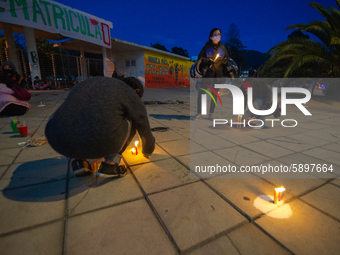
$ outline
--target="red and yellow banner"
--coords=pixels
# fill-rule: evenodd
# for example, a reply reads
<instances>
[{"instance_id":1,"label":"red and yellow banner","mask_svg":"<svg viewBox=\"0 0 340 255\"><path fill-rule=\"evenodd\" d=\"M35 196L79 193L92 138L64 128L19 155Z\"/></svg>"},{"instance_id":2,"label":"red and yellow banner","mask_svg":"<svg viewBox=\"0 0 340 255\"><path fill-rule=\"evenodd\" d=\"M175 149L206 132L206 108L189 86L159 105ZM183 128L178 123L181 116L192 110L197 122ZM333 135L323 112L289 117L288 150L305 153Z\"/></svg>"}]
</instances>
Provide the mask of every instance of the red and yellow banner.
<instances>
[{"instance_id":1,"label":"red and yellow banner","mask_svg":"<svg viewBox=\"0 0 340 255\"><path fill-rule=\"evenodd\" d=\"M190 77L189 72L190 68L193 63L191 61L178 58L163 54L157 52L145 51L145 87L185 87L190 86Z\"/></svg>"}]
</instances>

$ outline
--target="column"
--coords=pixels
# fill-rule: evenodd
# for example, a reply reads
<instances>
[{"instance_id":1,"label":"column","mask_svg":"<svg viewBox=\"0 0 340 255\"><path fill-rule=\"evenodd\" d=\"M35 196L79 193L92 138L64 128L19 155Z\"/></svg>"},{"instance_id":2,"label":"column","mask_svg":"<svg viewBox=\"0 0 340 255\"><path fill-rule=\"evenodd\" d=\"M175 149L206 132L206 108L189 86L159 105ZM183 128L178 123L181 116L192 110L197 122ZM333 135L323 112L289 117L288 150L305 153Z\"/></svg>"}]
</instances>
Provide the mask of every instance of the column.
<instances>
[{"instance_id":1,"label":"column","mask_svg":"<svg viewBox=\"0 0 340 255\"><path fill-rule=\"evenodd\" d=\"M102 47L102 50L103 54L102 52L103 58L103 70L104 76L109 77L108 72L107 64L107 60L106 47Z\"/></svg>"},{"instance_id":2,"label":"column","mask_svg":"<svg viewBox=\"0 0 340 255\"><path fill-rule=\"evenodd\" d=\"M80 50L81 66L82 78L82 82L83 81L88 78L87 69L86 61L84 53L84 49L82 47Z\"/></svg>"},{"instance_id":3,"label":"column","mask_svg":"<svg viewBox=\"0 0 340 255\"><path fill-rule=\"evenodd\" d=\"M14 40L12 25L7 23L3 23L4 26L3 26L6 43L6 45L8 52L9 61L11 61L14 65L16 69L17 72L20 73L20 62L17 50L16 48L15 39Z\"/></svg>"},{"instance_id":4,"label":"column","mask_svg":"<svg viewBox=\"0 0 340 255\"><path fill-rule=\"evenodd\" d=\"M28 56L31 74L32 80L33 83L35 75L40 77L38 78L42 78L41 75L39 61L38 54L36 46L36 42L34 32L34 28L24 27L24 31L27 49Z\"/></svg>"}]
</instances>

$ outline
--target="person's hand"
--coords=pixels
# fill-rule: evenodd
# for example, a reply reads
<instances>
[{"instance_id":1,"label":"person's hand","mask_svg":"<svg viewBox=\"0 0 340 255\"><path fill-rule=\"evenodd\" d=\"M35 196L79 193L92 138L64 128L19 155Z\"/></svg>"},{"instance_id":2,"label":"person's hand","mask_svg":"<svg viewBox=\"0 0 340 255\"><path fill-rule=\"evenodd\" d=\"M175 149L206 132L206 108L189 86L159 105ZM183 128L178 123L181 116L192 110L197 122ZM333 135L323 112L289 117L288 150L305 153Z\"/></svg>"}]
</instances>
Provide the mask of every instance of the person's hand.
<instances>
[{"instance_id":1,"label":"person's hand","mask_svg":"<svg viewBox=\"0 0 340 255\"><path fill-rule=\"evenodd\" d=\"M211 60L209 59L202 59L202 60L199 67L200 71L202 69L204 69L211 66L211 65L215 63Z\"/></svg>"},{"instance_id":2,"label":"person's hand","mask_svg":"<svg viewBox=\"0 0 340 255\"><path fill-rule=\"evenodd\" d=\"M214 64L216 63L212 60L211 59L207 59L206 62L207 67L209 67L213 65Z\"/></svg>"}]
</instances>

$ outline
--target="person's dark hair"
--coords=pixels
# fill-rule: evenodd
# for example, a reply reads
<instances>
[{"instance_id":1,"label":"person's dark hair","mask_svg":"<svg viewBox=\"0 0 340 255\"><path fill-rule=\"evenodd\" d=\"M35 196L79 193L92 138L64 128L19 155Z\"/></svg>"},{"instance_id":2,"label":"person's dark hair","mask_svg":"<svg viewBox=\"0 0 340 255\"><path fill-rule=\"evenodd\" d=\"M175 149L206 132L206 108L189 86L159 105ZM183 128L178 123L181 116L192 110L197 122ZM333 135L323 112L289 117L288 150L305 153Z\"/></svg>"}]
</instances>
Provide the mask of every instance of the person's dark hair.
<instances>
[{"instance_id":1,"label":"person's dark hair","mask_svg":"<svg viewBox=\"0 0 340 255\"><path fill-rule=\"evenodd\" d=\"M129 77L121 79L134 90L135 90L139 97L142 98L144 92L144 88L142 84L139 80L134 77Z\"/></svg>"},{"instance_id":2,"label":"person's dark hair","mask_svg":"<svg viewBox=\"0 0 340 255\"><path fill-rule=\"evenodd\" d=\"M209 40L211 41L210 37L212 37L214 32L218 30L221 34L222 34L221 30L219 28L215 28L211 30L209 36Z\"/></svg>"}]
</instances>

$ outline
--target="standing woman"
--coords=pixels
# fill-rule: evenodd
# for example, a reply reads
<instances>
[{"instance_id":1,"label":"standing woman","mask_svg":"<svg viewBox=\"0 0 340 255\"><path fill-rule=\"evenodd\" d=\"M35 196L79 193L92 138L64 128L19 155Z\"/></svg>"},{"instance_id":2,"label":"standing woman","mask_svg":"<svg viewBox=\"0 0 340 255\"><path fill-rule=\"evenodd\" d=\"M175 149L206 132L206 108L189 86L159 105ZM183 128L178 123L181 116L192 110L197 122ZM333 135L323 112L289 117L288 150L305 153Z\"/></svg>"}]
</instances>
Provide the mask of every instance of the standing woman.
<instances>
[{"instance_id":1,"label":"standing woman","mask_svg":"<svg viewBox=\"0 0 340 255\"><path fill-rule=\"evenodd\" d=\"M202 49L198 56L198 61L197 63L198 71L202 76L204 78L214 78L209 80L210 86L214 87L215 83L224 83L225 79L220 80L220 82L215 78L221 78L230 77L226 71L229 55L225 46L221 44L221 29L215 28L210 31L209 40ZM201 110L201 95L206 92L198 88L197 109L197 114L194 119L202 119ZM209 115L208 119L211 120L212 119L215 105L212 99L211 101ZM215 100L217 96L213 93L212 93L215 98ZM201 88L205 87L203 84ZM217 54L220 55L216 58Z\"/></svg>"}]
</instances>

